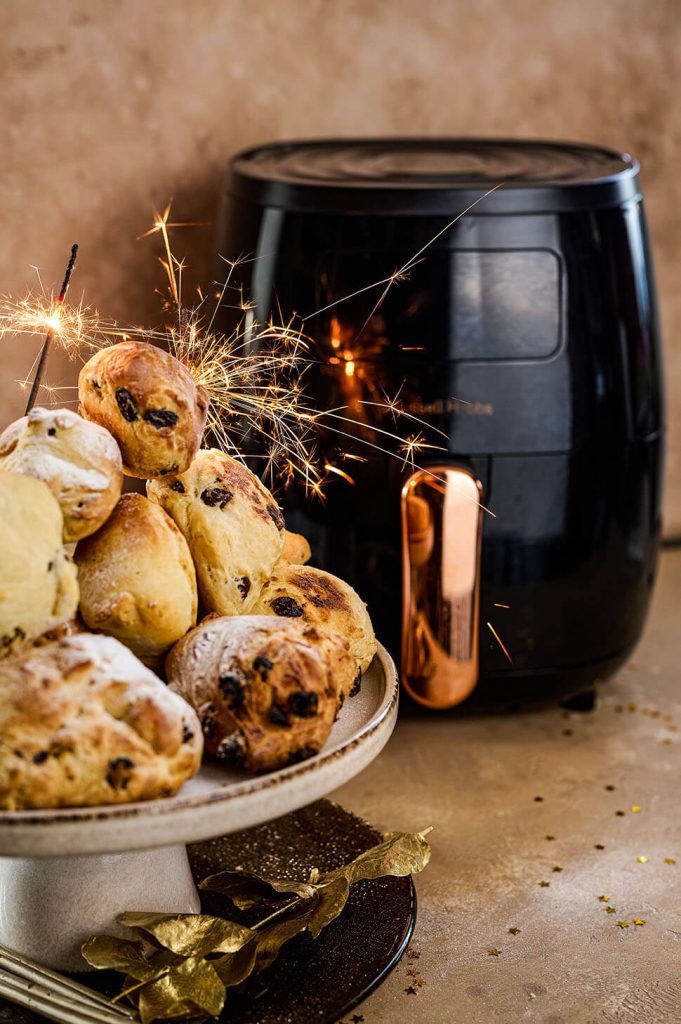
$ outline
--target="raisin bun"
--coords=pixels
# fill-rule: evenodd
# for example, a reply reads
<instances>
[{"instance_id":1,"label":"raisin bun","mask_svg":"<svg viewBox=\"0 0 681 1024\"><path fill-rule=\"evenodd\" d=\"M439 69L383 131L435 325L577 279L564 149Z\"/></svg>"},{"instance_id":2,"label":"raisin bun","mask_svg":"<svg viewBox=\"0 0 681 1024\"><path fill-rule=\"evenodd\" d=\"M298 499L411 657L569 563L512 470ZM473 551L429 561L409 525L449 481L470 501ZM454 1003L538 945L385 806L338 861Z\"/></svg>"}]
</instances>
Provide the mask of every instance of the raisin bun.
<instances>
[{"instance_id":1,"label":"raisin bun","mask_svg":"<svg viewBox=\"0 0 681 1024\"><path fill-rule=\"evenodd\" d=\"M206 750L229 765L243 767L251 771L272 770L308 757L319 751L327 739L338 709L338 683L330 662L316 642L316 629L294 621L278 621L266 616L211 617L205 620L174 647L167 660L166 667L170 688L188 701L197 712L203 728Z\"/></svg>"},{"instance_id":2,"label":"raisin bun","mask_svg":"<svg viewBox=\"0 0 681 1024\"><path fill-rule=\"evenodd\" d=\"M123 645L108 637L80 634L49 644L0 665L0 807L8 810L113 804L172 796L200 767L203 742L200 725L192 708L139 662Z\"/></svg>"},{"instance_id":3,"label":"raisin bun","mask_svg":"<svg viewBox=\"0 0 681 1024\"><path fill-rule=\"evenodd\" d=\"M279 565L265 585L252 610L254 614L269 614L284 618L301 619L325 632L337 633L346 639L362 673L368 668L376 652L377 644L370 618L365 605L351 586L344 581L324 571L307 566L293 565Z\"/></svg>"},{"instance_id":4,"label":"raisin bun","mask_svg":"<svg viewBox=\"0 0 681 1024\"><path fill-rule=\"evenodd\" d=\"M46 483L59 503L63 516L63 541L68 542L76 541L96 531L108 517L120 496L123 480L121 455L117 443L108 431L67 409L48 409L38 407L8 426L0 436L0 468L38 478Z\"/></svg>"},{"instance_id":5,"label":"raisin bun","mask_svg":"<svg viewBox=\"0 0 681 1024\"><path fill-rule=\"evenodd\" d=\"M65 553L62 542L63 518L58 502L46 484L34 477L0 471L0 658L19 650L22 646L73 618L77 609L79 592L75 567Z\"/></svg>"},{"instance_id":6,"label":"raisin bun","mask_svg":"<svg viewBox=\"0 0 681 1024\"><path fill-rule=\"evenodd\" d=\"M303 565L307 563L311 556L311 549L308 541L303 535L284 530L284 547L280 558L277 567L284 564L294 564Z\"/></svg>"},{"instance_id":7,"label":"raisin bun","mask_svg":"<svg viewBox=\"0 0 681 1024\"><path fill-rule=\"evenodd\" d=\"M75 554L80 586L80 610L83 620L90 629L106 633L125 643L139 658L153 666L196 622L197 598L195 571L186 542L172 520L159 506L138 493L129 493L122 496L109 519L94 535L78 543Z\"/></svg>"},{"instance_id":8,"label":"raisin bun","mask_svg":"<svg viewBox=\"0 0 681 1024\"><path fill-rule=\"evenodd\" d=\"M187 540L196 568L200 599L206 611L224 615L238 615L249 611L278 560L284 547L284 518L274 498L257 477L243 464L217 449L200 450L187 471L151 481L147 485L148 496L170 514Z\"/></svg>"},{"instance_id":9,"label":"raisin bun","mask_svg":"<svg viewBox=\"0 0 681 1024\"><path fill-rule=\"evenodd\" d=\"M97 352L82 368L79 377L80 414L87 419L108 429L118 443L123 457L123 470L127 475L144 479L186 470L199 447L205 426L209 400L206 388L196 384L189 371L173 356L150 344L132 340L113 345Z\"/></svg>"}]
</instances>

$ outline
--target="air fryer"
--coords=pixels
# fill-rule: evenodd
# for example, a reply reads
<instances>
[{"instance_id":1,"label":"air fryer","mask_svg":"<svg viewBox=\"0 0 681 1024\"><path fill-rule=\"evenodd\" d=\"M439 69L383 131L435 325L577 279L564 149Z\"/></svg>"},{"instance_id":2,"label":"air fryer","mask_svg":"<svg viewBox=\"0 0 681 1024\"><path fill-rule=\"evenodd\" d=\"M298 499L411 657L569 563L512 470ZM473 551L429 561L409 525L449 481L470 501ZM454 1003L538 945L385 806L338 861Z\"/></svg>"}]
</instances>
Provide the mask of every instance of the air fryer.
<instances>
[{"instance_id":1,"label":"air fryer","mask_svg":"<svg viewBox=\"0 0 681 1024\"><path fill-rule=\"evenodd\" d=\"M515 140L381 139L278 143L245 151L232 159L216 246L221 254L254 256L246 283L259 318L298 313L313 344L314 365L304 378L307 401L320 410L345 408L363 445L350 445L335 431L342 422L328 419L320 437L324 459L355 482L330 474L323 504L293 484L281 496L288 527L309 537L317 565L349 580L367 603L379 637L399 661L404 688L418 703L435 709L475 703L503 706L576 694L612 673L631 652L643 627L655 573L659 533L663 433L660 353L653 278L637 163L630 157L592 146ZM388 453L378 426L413 442L402 446L402 460ZM463 211L498 183L501 187Z\"/></svg>"}]
</instances>

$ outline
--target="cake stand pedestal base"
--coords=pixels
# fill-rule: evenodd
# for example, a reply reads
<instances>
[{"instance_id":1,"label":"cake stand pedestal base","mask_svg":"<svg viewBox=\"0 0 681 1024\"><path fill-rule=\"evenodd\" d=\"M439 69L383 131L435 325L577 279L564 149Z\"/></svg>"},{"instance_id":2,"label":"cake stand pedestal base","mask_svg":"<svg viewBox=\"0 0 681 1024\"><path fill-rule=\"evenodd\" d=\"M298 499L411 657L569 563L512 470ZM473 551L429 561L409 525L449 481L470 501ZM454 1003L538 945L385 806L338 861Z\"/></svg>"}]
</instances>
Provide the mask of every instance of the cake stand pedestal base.
<instances>
[{"instance_id":1,"label":"cake stand pedestal base","mask_svg":"<svg viewBox=\"0 0 681 1024\"><path fill-rule=\"evenodd\" d=\"M93 935L107 932L130 938L130 932L116 924L116 918L125 910L179 913L199 913L199 897L191 874L185 845L178 845L147 850L109 854L32 857L0 857L0 943L45 965L58 970L83 971L87 966L80 953L81 945Z\"/></svg>"}]
</instances>

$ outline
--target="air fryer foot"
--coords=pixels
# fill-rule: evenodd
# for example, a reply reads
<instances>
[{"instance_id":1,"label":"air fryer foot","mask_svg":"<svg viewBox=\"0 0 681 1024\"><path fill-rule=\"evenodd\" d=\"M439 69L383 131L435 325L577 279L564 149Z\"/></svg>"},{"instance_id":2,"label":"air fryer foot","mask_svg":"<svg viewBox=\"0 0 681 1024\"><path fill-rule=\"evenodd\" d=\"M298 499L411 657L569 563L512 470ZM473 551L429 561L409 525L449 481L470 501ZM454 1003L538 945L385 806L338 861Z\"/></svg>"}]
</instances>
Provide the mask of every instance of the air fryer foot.
<instances>
[{"instance_id":1,"label":"air fryer foot","mask_svg":"<svg viewBox=\"0 0 681 1024\"><path fill-rule=\"evenodd\" d=\"M594 710L597 700L595 687L591 687L561 702L561 707L569 711L582 712L589 712Z\"/></svg>"}]
</instances>

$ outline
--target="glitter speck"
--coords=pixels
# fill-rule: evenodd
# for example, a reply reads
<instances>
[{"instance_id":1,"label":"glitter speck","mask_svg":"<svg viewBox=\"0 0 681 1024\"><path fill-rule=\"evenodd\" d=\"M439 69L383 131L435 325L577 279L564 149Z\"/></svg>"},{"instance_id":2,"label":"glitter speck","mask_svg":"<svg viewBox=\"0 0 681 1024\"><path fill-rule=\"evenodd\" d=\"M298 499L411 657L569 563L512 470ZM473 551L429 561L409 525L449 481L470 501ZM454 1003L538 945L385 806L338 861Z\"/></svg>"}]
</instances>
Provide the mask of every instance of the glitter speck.
<instances>
[{"instance_id":1,"label":"glitter speck","mask_svg":"<svg viewBox=\"0 0 681 1024\"><path fill-rule=\"evenodd\" d=\"M638 856L636 859L638 863L645 863L648 861L648 857L644 856Z\"/></svg>"},{"instance_id":2,"label":"glitter speck","mask_svg":"<svg viewBox=\"0 0 681 1024\"><path fill-rule=\"evenodd\" d=\"M500 951L495 948L493 948L488 950L488 955L491 956L497 957L500 955Z\"/></svg>"},{"instance_id":3,"label":"glitter speck","mask_svg":"<svg viewBox=\"0 0 681 1024\"><path fill-rule=\"evenodd\" d=\"M515 936L519 934L520 934L521 930L519 927L512 927L508 929L509 933Z\"/></svg>"},{"instance_id":4,"label":"glitter speck","mask_svg":"<svg viewBox=\"0 0 681 1024\"><path fill-rule=\"evenodd\" d=\"M535 802L543 802L543 797L541 796L535 796L534 799Z\"/></svg>"},{"instance_id":5,"label":"glitter speck","mask_svg":"<svg viewBox=\"0 0 681 1024\"><path fill-rule=\"evenodd\" d=\"M551 870L555 873L561 872L563 871L563 867L559 866L554 866Z\"/></svg>"},{"instance_id":6,"label":"glitter speck","mask_svg":"<svg viewBox=\"0 0 681 1024\"><path fill-rule=\"evenodd\" d=\"M632 813L637 813L641 811L641 807L638 805L632 805L630 809Z\"/></svg>"},{"instance_id":7,"label":"glitter speck","mask_svg":"<svg viewBox=\"0 0 681 1024\"><path fill-rule=\"evenodd\" d=\"M616 787L614 785L608 784L610 785L606 785L605 788L608 791L614 791Z\"/></svg>"},{"instance_id":8,"label":"glitter speck","mask_svg":"<svg viewBox=\"0 0 681 1024\"><path fill-rule=\"evenodd\" d=\"M543 887L545 888L550 886L550 882L543 880L537 883L539 887Z\"/></svg>"},{"instance_id":9,"label":"glitter speck","mask_svg":"<svg viewBox=\"0 0 681 1024\"><path fill-rule=\"evenodd\" d=\"M554 841L556 837L553 835L547 834L544 838L548 841Z\"/></svg>"},{"instance_id":10,"label":"glitter speck","mask_svg":"<svg viewBox=\"0 0 681 1024\"><path fill-rule=\"evenodd\" d=\"M603 850L606 848L604 844L601 844L599 843L594 845L594 848L598 850Z\"/></svg>"},{"instance_id":11,"label":"glitter speck","mask_svg":"<svg viewBox=\"0 0 681 1024\"><path fill-rule=\"evenodd\" d=\"M664 858L664 862L667 864L673 865L677 863L675 859L671 857L666 857L668 858Z\"/></svg>"},{"instance_id":12,"label":"glitter speck","mask_svg":"<svg viewBox=\"0 0 681 1024\"><path fill-rule=\"evenodd\" d=\"M622 928L628 928L629 926L628 922L624 921L618 921L617 923L617 927Z\"/></svg>"},{"instance_id":13,"label":"glitter speck","mask_svg":"<svg viewBox=\"0 0 681 1024\"><path fill-rule=\"evenodd\" d=\"M625 816L625 812L621 810L619 810L615 812L615 816Z\"/></svg>"}]
</instances>

